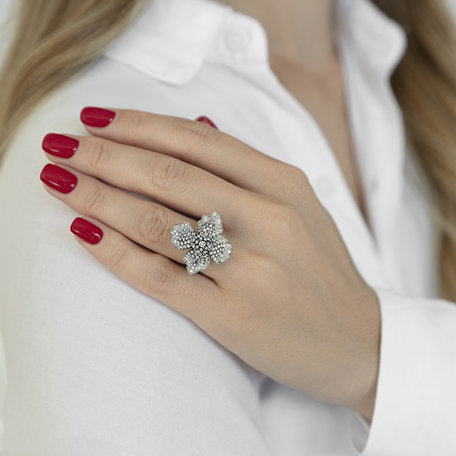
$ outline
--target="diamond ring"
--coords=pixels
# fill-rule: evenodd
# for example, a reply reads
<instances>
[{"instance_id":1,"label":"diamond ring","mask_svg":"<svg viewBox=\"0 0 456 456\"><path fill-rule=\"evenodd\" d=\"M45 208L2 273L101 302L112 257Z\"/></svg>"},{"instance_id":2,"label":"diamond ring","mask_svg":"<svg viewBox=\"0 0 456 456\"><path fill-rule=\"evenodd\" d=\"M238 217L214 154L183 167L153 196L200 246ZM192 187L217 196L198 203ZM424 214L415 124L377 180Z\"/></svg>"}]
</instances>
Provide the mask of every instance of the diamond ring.
<instances>
[{"instance_id":1,"label":"diamond ring","mask_svg":"<svg viewBox=\"0 0 456 456\"><path fill-rule=\"evenodd\" d=\"M216 263L222 263L228 259L232 251L232 246L222 234L223 230L221 216L216 211L209 214L203 215L198 222L198 235L188 221L173 226L170 232L171 243L180 250L192 249L186 253L183 259L190 274L194 274L204 270L208 267L211 258Z\"/></svg>"}]
</instances>

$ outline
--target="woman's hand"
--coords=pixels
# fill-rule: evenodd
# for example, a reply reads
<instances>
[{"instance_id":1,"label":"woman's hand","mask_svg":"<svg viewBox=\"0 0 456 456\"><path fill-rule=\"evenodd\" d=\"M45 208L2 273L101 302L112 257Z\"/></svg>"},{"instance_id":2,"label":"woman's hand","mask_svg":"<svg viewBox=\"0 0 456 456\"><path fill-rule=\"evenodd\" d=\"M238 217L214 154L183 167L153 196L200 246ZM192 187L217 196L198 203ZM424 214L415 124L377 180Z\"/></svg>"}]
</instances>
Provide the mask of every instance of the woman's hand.
<instances>
[{"instance_id":1,"label":"woman's hand","mask_svg":"<svg viewBox=\"0 0 456 456\"><path fill-rule=\"evenodd\" d=\"M90 241L75 237L94 257L131 285L191 319L204 331L251 366L277 381L323 402L347 406L371 420L375 398L379 359L380 313L376 294L361 278L331 217L320 203L303 171L264 154L202 122L126 109L102 110L86 107L80 114L91 136L68 135L66 141L59 135L47 135L42 143L49 160L64 166L46 165L41 174L46 190L89 220L96 227L72 223L72 231ZM188 274L183 259L186 251L177 249L170 241L170 230L175 225L188 221L198 233L197 220L213 211L221 214L225 237L232 246L231 257L219 265L212 261L202 273ZM156 202L132 195L122 189L153 198Z\"/></svg>"}]
</instances>

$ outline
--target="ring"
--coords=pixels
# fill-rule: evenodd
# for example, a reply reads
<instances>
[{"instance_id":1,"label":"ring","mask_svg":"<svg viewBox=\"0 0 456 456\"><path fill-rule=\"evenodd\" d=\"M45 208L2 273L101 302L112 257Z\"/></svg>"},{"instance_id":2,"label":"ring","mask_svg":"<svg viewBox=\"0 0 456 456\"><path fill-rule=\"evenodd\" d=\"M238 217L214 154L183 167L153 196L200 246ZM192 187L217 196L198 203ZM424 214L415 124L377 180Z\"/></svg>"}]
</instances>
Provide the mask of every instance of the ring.
<instances>
[{"instance_id":1,"label":"ring","mask_svg":"<svg viewBox=\"0 0 456 456\"><path fill-rule=\"evenodd\" d=\"M211 258L216 263L222 263L228 259L232 251L232 246L222 234L223 230L221 216L216 211L209 214L203 215L198 222L198 235L189 222L184 222L173 226L170 232L171 243L180 250L192 249L186 253L183 259L190 274L194 274L204 270L208 267Z\"/></svg>"}]
</instances>

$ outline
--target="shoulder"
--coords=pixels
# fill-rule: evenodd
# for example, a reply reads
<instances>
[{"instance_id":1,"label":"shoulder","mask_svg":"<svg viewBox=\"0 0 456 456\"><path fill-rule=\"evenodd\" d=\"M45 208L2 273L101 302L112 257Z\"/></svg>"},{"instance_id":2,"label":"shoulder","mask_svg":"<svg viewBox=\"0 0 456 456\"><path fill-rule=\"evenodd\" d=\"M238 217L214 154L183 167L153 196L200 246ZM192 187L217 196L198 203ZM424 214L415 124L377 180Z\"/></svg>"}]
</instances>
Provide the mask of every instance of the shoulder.
<instances>
[{"instance_id":1,"label":"shoulder","mask_svg":"<svg viewBox=\"0 0 456 456\"><path fill-rule=\"evenodd\" d=\"M185 453L183 447L220 454L243 453L247 445L256 454L265 454L268 450L255 418L258 414L258 373L217 344L189 320L123 282L89 256L74 239L68 228L77 214L57 200L50 197L42 187L38 176L47 159L41 149L41 140L47 132L87 135L79 120L80 109L85 106L125 107L196 118L207 105L189 86L175 87L149 77L117 61L102 56L86 71L68 81L38 106L22 126L8 151L0 171L0 211L9 228L1 231L0 248L7 260L8 268L1 269L5 287L0 312L12 315L8 346L17 349L17 355L24 361L30 380L44 374L42 385L55 385L55 392L44 389L46 401L34 400L34 410L22 410L12 397L23 397L28 404L32 399L27 391L35 391L29 382L14 376L9 379L12 386L8 402L28 418L30 440L38 449L41 441L51 444L69 437L58 433L55 418L62 419L70 410L75 428L100 428L99 447L112 454L115 445L151 449L157 453ZM226 429L236 432L242 429L237 440L226 444ZM38 422L53 432L37 435ZM172 439L176 429L188 429L177 439ZM69 398L63 410L57 397ZM27 334L28 344L21 344L21 334ZM83 388L73 379L80 379L83 371ZM36 363L37 352L47 354ZM9 422L12 412L6 411L6 426ZM205 435L207 429L211 431L210 442ZM104 416L101 429L98 416ZM118 433L119 422L125 432ZM138 432L138 423L146 423ZM222 409L223 421L218 422Z\"/></svg>"}]
</instances>

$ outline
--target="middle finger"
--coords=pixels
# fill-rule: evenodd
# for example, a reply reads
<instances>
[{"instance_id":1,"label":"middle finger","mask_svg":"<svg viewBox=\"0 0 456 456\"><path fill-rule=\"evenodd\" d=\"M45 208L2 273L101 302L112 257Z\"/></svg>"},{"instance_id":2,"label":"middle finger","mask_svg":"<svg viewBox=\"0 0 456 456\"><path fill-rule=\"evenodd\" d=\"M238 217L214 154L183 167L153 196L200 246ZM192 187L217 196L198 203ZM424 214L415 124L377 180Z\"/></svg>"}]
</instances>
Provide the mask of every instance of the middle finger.
<instances>
[{"instance_id":1,"label":"middle finger","mask_svg":"<svg viewBox=\"0 0 456 456\"><path fill-rule=\"evenodd\" d=\"M44 137L42 146L51 161L68 166L119 187L151 197L163 203L198 219L204 214L214 211L221 213L229 224L238 224L246 220L243 215L248 216L248 211L243 204L252 192L241 188L207 171L173 157L133 146L124 145L108 140L92 136L59 135L50 133ZM75 145L72 155L67 158L62 158L61 144L72 140Z\"/></svg>"}]
</instances>

